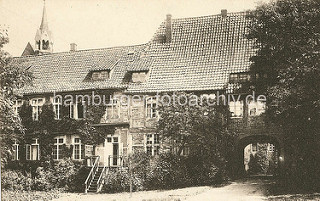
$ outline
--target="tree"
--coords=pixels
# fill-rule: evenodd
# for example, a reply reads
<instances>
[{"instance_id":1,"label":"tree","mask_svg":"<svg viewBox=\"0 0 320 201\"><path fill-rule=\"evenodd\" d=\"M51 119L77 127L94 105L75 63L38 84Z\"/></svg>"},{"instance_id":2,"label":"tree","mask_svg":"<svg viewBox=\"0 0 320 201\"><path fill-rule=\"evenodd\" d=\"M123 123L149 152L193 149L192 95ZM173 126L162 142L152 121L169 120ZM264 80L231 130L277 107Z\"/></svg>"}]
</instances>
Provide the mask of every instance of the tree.
<instances>
[{"instance_id":1,"label":"tree","mask_svg":"<svg viewBox=\"0 0 320 201\"><path fill-rule=\"evenodd\" d=\"M170 96L175 96L181 98L180 103L188 102L185 105L179 104L172 101L165 102L158 108L160 116L157 127L157 131L163 139L164 142L169 142L171 151L178 155L187 150L188 156L199 162L193 162L194 165L199 165L198 170L198 172L204 168L210 169L210 163L224 170L225 168L225 163L231 156L233 145L233 137L227 130L227 122L228 110L226 106L214 104L214 100L208 98L201 101L201 97L192 94L182 93Z\"/></svg>"},{"instance_id":2,"label":"tree","mask_svg":"<svg viewBox=\"0 0 320 201\"><path fill-rule=\"evenodd\" d=\"M13 107L13 102L16 98L16 90L31 82L32 78L31 73L20 67L13 62L11 57L8 53L3 50L4 45L9 42L7 30L0 28L0 85L1 89L0 104L0 143L1 165L5 164L7 160L11 153L10 151L15 139L19 138L19 133L23 133L23 128L21 124L20 118L14 114Z\"/></svg>"},{"instance_id":3,"label":"tree","mask_svg":"<svg viewBox=\"0 0 320 201\"><path fill-rule=\"evenodd\" d=\"M320 17L320 2L317 0L278 0L267 4L263 4L259 6L247 16L252 20L247 38L256 41L257 54L251 58L252 63L251 70L257 78L252 83L258 93L265 93L268 97L268 108L267 113L268 117L284 129L285 141L285 147L288 154L293 156L291 166L297 168L290 168L292 178L296 178L301 182L307 184L306 187L319 186L320 170L319 172L320 161L319 157L320 151L320 66L320 25L319 21Z\"/></svg>"}]
</instances>

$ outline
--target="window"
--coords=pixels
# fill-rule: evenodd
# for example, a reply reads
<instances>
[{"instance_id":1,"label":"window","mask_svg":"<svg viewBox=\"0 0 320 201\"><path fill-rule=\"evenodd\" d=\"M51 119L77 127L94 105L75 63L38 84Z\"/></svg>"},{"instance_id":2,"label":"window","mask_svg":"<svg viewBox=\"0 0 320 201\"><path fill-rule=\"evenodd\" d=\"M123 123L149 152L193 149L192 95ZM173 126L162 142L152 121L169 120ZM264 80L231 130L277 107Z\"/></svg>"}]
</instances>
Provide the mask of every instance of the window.
<instances>
[{"instance_id":1,"label":"window","mask_svg":"<svg viewBox=\"0 0 320 201\"><path fill-rule=\"evenodd\" d=\"M229 108L231 113L231 117L235 118L239 118L243 117L243 101L233 101L229 103Z\"/></svg>"},{"instance_id":2,"label":"window","mask_svg":"<svg viewBox=\"0 0 320 201\"><path fill-rule=\"evenodd\" d=\"M54 137L53 153L53 159L58 160L63 158L63 152L64 138L62 137L56 137L55 139Z\"/></svg>"},{"instance_id":3,"label":"window","mask_svg":"<svg viewBox=\"0 0 320 201\"><path fill-rule=\"evenodd\" d=\"M41 112L42 106L44 103L44 99L42 98L35 98L37 99L33 99L31 100L32 112L32 116L33 120L37 121L38 119L39 121L39 115Z\"/></svg>"},{"instance_id":4,"label":"window","mask_svg":"<svg viewBox=\"0 0 320 201\"><path fill-rule=\"evenodd\" d=\"M146 151L148 155L153 155L151 156L158 155L159 155L160 144L159 141L159 134L146 134Z\"/></svg>"},{"instance_id":5,"label":"window","mask_svg":"<svg viewBox=\"0 0 320 201\"><path fill-rule=\"evenodd\" d=\"M79 138L74 138L74 144L73 155L73 159L78 160L80 159L84 159L85 153L84 154L85 150L84 148L86 147L83 145L82 146L81 139Z\"/></svg>"},{"instance_id":6,"label":"window","mask_svg":"<svg viewBox=\"0 0 320 201\"><path fill-rule=\"evenodd\" d=\"M266 103L261 101L250 101L248 104L249 117L250 116L258 116L265 112L266 108Z\"/></svg>"},{"instance_id":7,"label":"window","mask_svg":"<svg viewBox=\"0 0 320 201\"><path fill-rule=\"evenodd\" d=\"M157 117L157 113L156 109L157 105L157 99L154 97L150 97L146 99L146 117L149 118L155 118Z\"/></svg>"},{"instance_id":8,"label":"window","mask_svg":"<svg viewBox=\"0 0 320 201\"><path fill-rule=\"evenodd\" d=\"M61 112L62 102L61 97L55 97L53 100L53 107L55 115L55 119L58 120L61 118Z\"/></svg>"},{"instance_id":9,"label":"window","mask_svg":"<svg viewBox=\"0 0 320 201\"><path fill-rule=\"evenodd\" d=\"M106 113L105 118L108 119L118 119L120 116L120 111L118 105L118 100L115 98L111 97L111 99L110 99L108 104L106 106Z\"/></svg>"},{"instance_id":10,"label":"window","mask_svg":"<svg viewBox=\"0 0 320 201\"><path fill-rule=\"evenodd\" d=\"M17 144L16 140L15 143L13 145L13 160L19 160L19 144Z\"/></svg>"},{"instance_id":11,"label":"window","mask_svg":"<svg viewBox=\"0 0 320 201\"><path fill-rule=\"evenodd\" d=\"M247 73L231 73L229 77L229 82L232 83L241 83L246 82L250 80L250 75Z\"/></svg>"},{"instance_id":12,"label":"window","mask_svg":"<svg viewBox=\"0 0 320 201\"><path fill-rule=\"evenodd\" d=\"M21 99L17 99L16 101L15 99L13 106L14 114L17 115L18 115L19 110L22 105L23 105L23 101Z\"/></svg>"},{"instance_id":13,"label":"window","mask_svg":"<svg viewBox=\"0 0 320 201\"><path fill-rule=\"evenodd\" d=\"M258 150L258 145L259 144L255 143L253 144L252 145L252 152L257 152Z\"/></svg>"},{"instance_id":14,"label":"window","mask_svg":"<svg viewBox=\"0 0 320 201\"><path fill-rule=\"evenodd\" d=\"M268 144L268 151L270 152L274 152L275 150L275 146L272 144Z\"/></svg>"},{"instance_id":15,"label":"window","mask_svg":"<svg viewBox=\"0 0 320 201\"><path fill-rule=\"evenodd\" d=\"M39 146L38 139L34 138L36 139L32 139L32 144L30 145L31 144L26 144L26 160L39 160L40 158Z\"/></svg>"},{"instance_id":16,"label":"window","mask_svg":"<svg viewBox=\"0 0 320 201\"><path fill-rule=\"evenodd\" d=\"M134 72L132 73L131 82L134 83L144 83L146 81L147 73L146 71L141 71L143 72Z\"/></svg>"},{"instance_id":17,"label":"window","mask_svg":"<svg viewBox=\"0 0 320 201\"><path fill-rule=\"evenodd\" d=\"M80 119L85 118L85 102L83 102L80 98L80 101L76 103L69 103L69 117L75 119Z\"/></svg>"},{"instance_id":18,"label":"window","mask_svg":"<svg viewBox=\"0 0 320 201\"><path fill-rule=\"evenodd\" d=\"M110 71L108 70L103 70L101 71L93 71L92 73L91 80L96 81L100 81L104 80L109 79L110 73Z\"/></svg>"}]
</instances>

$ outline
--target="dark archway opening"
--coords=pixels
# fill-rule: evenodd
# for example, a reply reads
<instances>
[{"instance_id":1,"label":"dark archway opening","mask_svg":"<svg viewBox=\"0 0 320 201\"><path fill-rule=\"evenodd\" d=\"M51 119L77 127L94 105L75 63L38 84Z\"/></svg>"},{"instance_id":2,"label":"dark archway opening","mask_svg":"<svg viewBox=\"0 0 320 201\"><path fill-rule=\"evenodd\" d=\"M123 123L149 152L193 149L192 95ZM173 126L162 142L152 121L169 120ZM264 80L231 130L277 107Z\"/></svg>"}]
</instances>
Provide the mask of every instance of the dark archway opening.
<instances>
[{"instance_id":1,"label":"dark archway opening","mask_svg":"<svg viewBox=\"0 0 320 201\"><path fill-rule=\"evenodd\" d=\"M237 175L241 177L260 176L274 176L278 175L280 164L279 164L281 157L280 158L281 145L279 142L279 140L271 136L263 135L254 135L248 136L243 138L239 140L236 150L237 164Z\"/></svg>"}]
</instances>

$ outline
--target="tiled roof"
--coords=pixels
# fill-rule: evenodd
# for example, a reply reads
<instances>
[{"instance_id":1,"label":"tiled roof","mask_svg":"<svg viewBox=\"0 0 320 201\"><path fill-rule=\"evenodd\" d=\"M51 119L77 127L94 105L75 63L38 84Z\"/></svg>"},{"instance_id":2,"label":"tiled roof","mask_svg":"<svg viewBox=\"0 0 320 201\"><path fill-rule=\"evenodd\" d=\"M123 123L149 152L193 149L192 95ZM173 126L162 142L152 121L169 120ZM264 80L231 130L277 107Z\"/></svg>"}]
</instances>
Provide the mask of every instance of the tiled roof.
<instances>
[{"instance_id":1,"label":"tiled roof","mask_svg":"<svg viewBox=\"0 0 320 201\"><path fill-rule=\"evenodd\" d=\"M136 57L136 53L130 56L128 52L137 52L145 46L143 45L136 46L130 46L99 49L78 51L72 52L65 52L49 54L39 56L23 57L15 58L14 61L25 67L28 67L32 71L35 78L33 82L33 86L28 86L22 89L24 94L36 94L57 92L74 91L92 89L119 88L123 88L127 86L122 83L126 71L126 67L131 60ZM84 81L88 73L94 70L111 70L111 75L110 79L103 81L96 81L90 82Z\"/></svg>"},{"instance_id":2,"label":"tiled roof","mask_svg":"<svg viewBox=\"0 0 320 201\"><path fill-rule=\"evenodd\" d=\"M16 60L23 60L23 66L30 67L35 76L34 87L25 87L22 91L26 94L45 93L94 89L125 88L128 93L136 93L174 91L219 90L228 88L229 73L245 72L249 70L250 63L249 58L256 52L253 48L253 42L245 39L246 28L250 21L245 17L245 13L228 13L228 16L224 17L217 15L190 18L176 19L172 19L172 41L169 43L158 42L165 34L165 23L162 23L152 40L148 44L142 45L70 52L56 53L38 56L16 58ZM123 81L127 71L141 71L143 70L149 70L149 75L146 83L136 84L137 83L127 84ZM105 81L86 81L85 78L91 70L111 70L111 78Z\"/></svg>"},{"instance_id":3,"label":"tiled roof","mask_svg":"<svg viewBox=\"0 0 320 201\"><path fill-rule=\"evenodd\" d=\"M172 43L162 43L158 41L163 39L165 32L165 22L163 22L151 42L148 50L144 57L150 57L153 61L150 67L150 74L146 83L138 85L134 84L129 85L127 91L130 92L149 92L172 91L178 91L211 90L226 89L230 73L244 72L249 70L249 58L256 52L253 48L253 42L245 39L246 28L250 21L245 17L245 13L228 13L228 17L223 17L219 15L189 18L177 19L172 20Z\"/></svg>"}]
</instances>

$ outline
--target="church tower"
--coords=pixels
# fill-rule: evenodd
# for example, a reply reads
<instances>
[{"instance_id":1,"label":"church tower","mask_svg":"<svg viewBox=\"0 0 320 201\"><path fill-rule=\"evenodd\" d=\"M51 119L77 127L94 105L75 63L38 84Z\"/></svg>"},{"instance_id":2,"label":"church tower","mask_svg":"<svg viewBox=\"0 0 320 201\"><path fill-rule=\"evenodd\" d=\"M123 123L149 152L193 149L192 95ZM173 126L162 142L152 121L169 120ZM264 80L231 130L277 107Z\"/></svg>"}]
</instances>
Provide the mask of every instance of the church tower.
<instances>
[{"instance_id":1,"label":"church tower","mask_svg":"<svg viewBox=\"0 0 320 201\"><path fill-rule=\"evenodd\" d=\"M34 50L35 54L45 54L52 53L53 51L53 37L51 32L48 27L48 26L45 1L44 0L44 4L42 18L41 24L38 30L37 31L35 38L35 46Z\"/></svg>"}]
</instances>

